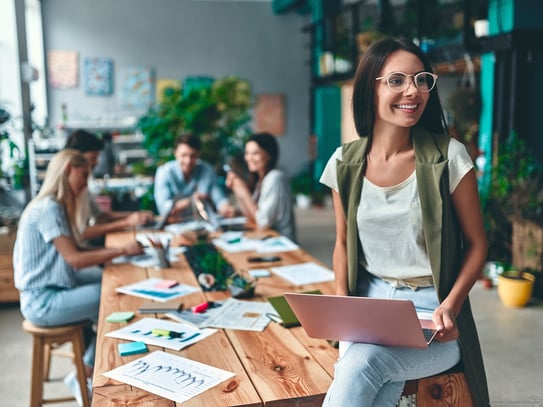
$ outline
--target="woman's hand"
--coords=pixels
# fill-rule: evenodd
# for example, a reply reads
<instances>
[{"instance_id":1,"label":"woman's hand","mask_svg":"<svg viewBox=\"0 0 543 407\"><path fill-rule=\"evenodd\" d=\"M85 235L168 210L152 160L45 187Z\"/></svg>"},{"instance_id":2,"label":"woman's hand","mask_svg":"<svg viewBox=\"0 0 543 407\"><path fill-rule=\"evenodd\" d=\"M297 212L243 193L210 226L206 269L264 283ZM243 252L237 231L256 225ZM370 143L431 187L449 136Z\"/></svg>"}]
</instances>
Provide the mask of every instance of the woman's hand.
<instances>
[{"instance_id":1,"label":"woman's hand","mask_svg":"<svg viewBox=\"0 0 543 407\"><path fill-rule=\"evenodd\" d=\"M436 340L440 342L445 342L457 339L459 335L457 326L456 321L456 316L452 310L442 305L440 305L434 312L432 318L434 324L436 328L439 332L436 337Z\"/></svg>"},{"instance_id":2,"label":"woman's hand","mask_svg":"<svg viewBox=\"0 0 543 407\"><path fill-rule=\"evenodd\" d=\"M231 171L227 173L225 184L226 182L226 186L236 193L245 190L249 191L247 185L244 180L235 174L235 173Z\"/></svg>"},{"instance_id":3,"label":"woman's hand","mask_svg":"<svg viewBox=\"0 0 543 407\"><path fill-rule=\"evenodd\" d=\"M139 255L144 253L143 246L137 241L135 240L122 247L123 254L128 256Z\"/></svg>"},{"instance_id":4,"label":"woman's hand","mask_svg":"<svg viewBox=\"0 0 543 407\"><path fill-rule=\"evenodd\" d=\"M139 211L131 213L128 217L127 215L126 219L125 219L127 226L139 226L144 224L152 220L153 216L152 212L148 211Z\"/></svg>"}]
</instances>

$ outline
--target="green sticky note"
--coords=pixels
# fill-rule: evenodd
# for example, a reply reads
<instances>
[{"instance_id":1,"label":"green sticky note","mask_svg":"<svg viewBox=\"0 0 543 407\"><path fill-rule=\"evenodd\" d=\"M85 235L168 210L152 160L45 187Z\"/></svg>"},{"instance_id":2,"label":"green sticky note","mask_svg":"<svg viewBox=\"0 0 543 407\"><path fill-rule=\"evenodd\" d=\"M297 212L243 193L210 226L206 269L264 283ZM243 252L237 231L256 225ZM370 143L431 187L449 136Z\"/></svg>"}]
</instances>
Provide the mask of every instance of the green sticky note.
<instances>
[{"instance_id":1,"label":"green sticky note","mask_svg":"<svg viewBox=\"0 0 543 407\"><path fill-rule=\"evenodd\" d=\"M128 343L119 343L118 345L118 349L121 356L127 356L137 354L144 353L148 351L146 344L143 342L130 342Z\"/></svg>"},{"instance_id":2,"label":"green sticky note","mask_svg":"<svg viewBox=\"0 0 543 407\"><path fill-rule=\"evenodd\" d=\"M129 311L125 312L114 312L107 316L106 319L107 322L111 322L116 323L125 322L130 320L134 317L135 313L132 311Z\"/></svg>"}]
</instances>

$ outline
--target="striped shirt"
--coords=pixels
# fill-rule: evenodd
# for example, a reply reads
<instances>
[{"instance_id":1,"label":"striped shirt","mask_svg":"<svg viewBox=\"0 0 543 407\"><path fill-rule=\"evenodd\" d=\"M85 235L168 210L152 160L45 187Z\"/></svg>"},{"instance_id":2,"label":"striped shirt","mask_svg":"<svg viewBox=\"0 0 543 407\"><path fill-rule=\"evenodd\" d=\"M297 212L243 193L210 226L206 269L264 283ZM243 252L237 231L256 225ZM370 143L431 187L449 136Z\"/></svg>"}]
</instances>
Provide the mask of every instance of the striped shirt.
<instances>
[{"instance_id":1,"label":"striped shirt","mask_svg":"<svg viewBox=\"0 0 543 407\"><path fill-rule=\"evenodd\" d=\"M74 268L68 264L53 244L53 240L61 236L68 236L72 235L64 207L51 197L46 197L34 203L23 214L19 222L13 255L13 261L15 285L20 291L29 291L52 287L65 288L72 288L77 286Z\"/></svg>"}]
</instances>

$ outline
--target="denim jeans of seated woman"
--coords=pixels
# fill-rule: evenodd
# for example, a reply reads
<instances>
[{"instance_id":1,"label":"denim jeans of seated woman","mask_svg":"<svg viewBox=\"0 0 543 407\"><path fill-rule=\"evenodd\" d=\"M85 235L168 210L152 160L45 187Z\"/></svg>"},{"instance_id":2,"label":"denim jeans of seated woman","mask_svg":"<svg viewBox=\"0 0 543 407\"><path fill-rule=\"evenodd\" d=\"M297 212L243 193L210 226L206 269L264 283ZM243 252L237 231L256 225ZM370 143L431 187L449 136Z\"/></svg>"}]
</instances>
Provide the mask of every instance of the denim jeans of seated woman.
<instances>
[{"instance_id":1,"label":"denim jeans of seated woman","mask_svg":"<svg viewBox=\"0 0 543 407\"><path fill-rule=\"evenodd\" d=\"M20 298L20 308L24 317L35 325L44 327L66 325L87 320L96 323L98 319L102 268L93 267L76 271L76 278L79 285L71 289L47 288L30 292L22 292ZM96 338L95 334L93 334L83 356L84 364L90 367L94 367Z\"/></svg>"},{"instance_id":2,"label":"denim jeans of seated woman","mask_svg":"<svg viewBox=\"0 0 543 407\"><path fill-rule=\"evenodd\" d=\"M460 361L459 343L455 340L442 343L435 341L426 349L391 347L362 343L340 342L338 360L335 365L334 379L326 395L323 406L328 407L395 407L400 398L406 380L412 380L437 374L454 366ZM431 313L439 305L436 292L434 287L419 288L415 290L407 287L396 288L379 278L371 277L360 282L357 292L359 296L394 299L407 299L413 301L417 312Z\"/></svg>"}]
</instances>

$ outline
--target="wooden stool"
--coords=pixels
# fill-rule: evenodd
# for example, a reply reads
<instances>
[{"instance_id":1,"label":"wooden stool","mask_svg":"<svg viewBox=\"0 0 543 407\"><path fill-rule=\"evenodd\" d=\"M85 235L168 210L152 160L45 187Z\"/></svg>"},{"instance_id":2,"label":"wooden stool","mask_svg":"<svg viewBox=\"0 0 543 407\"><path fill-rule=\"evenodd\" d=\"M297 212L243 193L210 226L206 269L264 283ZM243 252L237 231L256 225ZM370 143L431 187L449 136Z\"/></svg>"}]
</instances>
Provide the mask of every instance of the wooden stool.
<instances>
[{"instance_id":1,"label":"wooden stool","mask_svg":"<svg viewBox=\"0 0 543 407\"><path fill-rule=\"evenodd\" d=\"M411 380L406 382L402 396L407 396L416 395L416 407L432 407L438 405L453 407L474 407L473 401L462 369L461 365L440 374L415 380Z\"/></svg>"},{"instance_id":2,"label":"wooden stool","mask_svg":"<svg viewBox=\"0 0 543 407\"><path fill-rule=\"evenodd\" d=\"M30 403L31 407L37 407L47 403L54 403L71 401L76 398L71 397L43 399L43 386L45 381L48 380L50 359L51 355L56 353L52 350L57 345L69 342L72 344L73 354L73 360L76 366L78 379L83 403L83 407L90 407L90 402L87 387L85 369L82 357L85 350L83 335L83 331L84 323L55 327L40 327L33 325L30 321L25 320L22 325L24 330L33 336L32 367L31 392L31 399Z\"/></svg>"}]
</instances>

